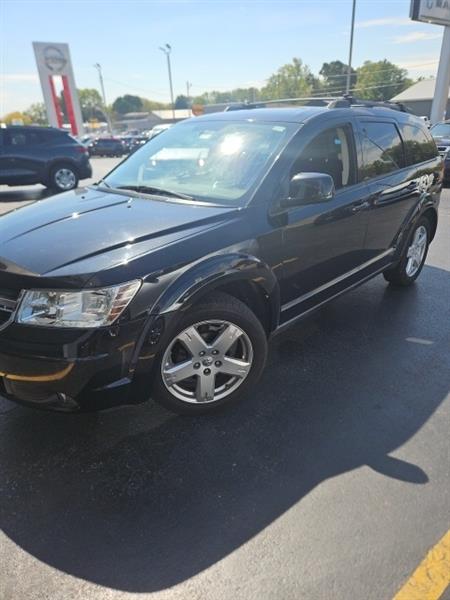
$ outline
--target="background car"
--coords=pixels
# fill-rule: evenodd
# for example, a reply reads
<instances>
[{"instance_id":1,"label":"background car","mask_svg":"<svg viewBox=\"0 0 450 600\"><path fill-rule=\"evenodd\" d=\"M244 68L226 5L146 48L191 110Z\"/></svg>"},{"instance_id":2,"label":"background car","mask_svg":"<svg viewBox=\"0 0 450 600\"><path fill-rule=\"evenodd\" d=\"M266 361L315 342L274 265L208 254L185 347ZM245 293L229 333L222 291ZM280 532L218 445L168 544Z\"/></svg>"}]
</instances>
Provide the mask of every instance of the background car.
<instances>
[{"instance_id":1,"label":"background car","mask_svg":"<svg viewBox=\"0 0 450 600\"><path fill-rule=\"evenodd\" d=\"M120 136L120 140L122 144L124 151L126 154L130 154L134 143L135 136L130 135Z\"/></svg>"},{"instance_id":2,"label":"background car","mask_svg":"<svg viewBox=\"0 0 450 600\"><path fill-rule=\"evenodd\" d=\"M149 139L155 137L173 126L173 124L168 123L166 124L162 124L154 126L150 132Z\"/></svg>"},{"instance_id":3,"label":"background car","mask_svg":"<svg viewBox=\"0 0 450 600\"><path fill-rule=\"evenodd\" d=\"M439 152L444 159L444 180L446 183L450 182L450 119L436 124L432 127L430 131L437 145Z\"/></svg>"},{"instance_id":4,"label":"background car","mask_svg":"<svg viewBox=\"0 0 450 600\"><path fill-rule=\"evenodd\" d=\"M99 138L93 142L88 145L89 156L111 156L120 157L124 155L125 151L124 146L120 138L110 137L103 138Z\"/></svg>"},{"instance_id":5,"label":"background car","mask_svg":"<svg viewBox=\"0 0 450 600\"><path fill-rule=\"evenodd\" d=\"M24 126L12 126L0 129L0 184L5 184L10 186L40 183L57 191L67 191L77 187L79 180L90 178L92 174L88 151L85 146L72 137L66 132L55 128Z\"/></svg>"},{"instance_id":6,"label":"background car","mask_svg":"<svg viewBox=\"0 0 450 600\"><path fill-rule=\"evenodd\" d=\"M150 139L146 136L140 135L142 136L135 136L132 140L129 147L130 148L129 152L132 153L134 152L144 145Z\"/></svg>"}]
</instances>

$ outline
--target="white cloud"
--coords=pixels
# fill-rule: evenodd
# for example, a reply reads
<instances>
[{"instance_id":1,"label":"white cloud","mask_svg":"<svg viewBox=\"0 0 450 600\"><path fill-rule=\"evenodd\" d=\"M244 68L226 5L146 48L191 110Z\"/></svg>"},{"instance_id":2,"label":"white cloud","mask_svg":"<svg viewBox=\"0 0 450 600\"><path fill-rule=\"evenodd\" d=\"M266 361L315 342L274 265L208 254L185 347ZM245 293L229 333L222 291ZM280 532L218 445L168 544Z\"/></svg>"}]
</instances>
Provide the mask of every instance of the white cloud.
<instances>
[{"instance_id":1,"label":"white cloud","mask_svg":"<svg viewBox=\"0 0 450 600\"><path fill-rule=\"evenodd\" d=\"M402 16L403 17L393 17L374 19L363 21L357 22L356 25L357 28L367 28L387 26L406 26L414 24L410 19Z\"/></svg>"},{"instance_id":2,"label":"white cloud","mask_svg":"<svg viewBox=\"0 0 450 600\"><path fill-rule=\"evenodd\" d=\"M442 39L442 33L429 33L421 32L415 31L417 32L412 32L407 34L398 36L393 39L393 43L398 44L404 44L413 43L418 41L422 41L438 39Z\"/></svg>"},{"instance_id":3,"label":"white cloud","mask_svg":"<svg viewBox=\"0 0 450 600\"><path fill-rule=\"evenodd\" d=\"M4 82L15 82L34 83L39 81L37 73L0 73L0 79Z\"/></svg>"}]
</instances>

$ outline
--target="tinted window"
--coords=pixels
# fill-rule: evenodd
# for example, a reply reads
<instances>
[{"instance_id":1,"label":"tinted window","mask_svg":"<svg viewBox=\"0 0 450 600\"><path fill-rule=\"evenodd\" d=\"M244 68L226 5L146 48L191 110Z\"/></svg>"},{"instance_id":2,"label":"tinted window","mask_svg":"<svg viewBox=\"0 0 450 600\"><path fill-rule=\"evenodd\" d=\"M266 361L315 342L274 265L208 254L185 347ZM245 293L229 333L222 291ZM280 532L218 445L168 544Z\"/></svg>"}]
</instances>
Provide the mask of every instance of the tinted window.
<instances>
[{"instance_id":1,"label":"tinted window","mask_svg":"<svg viewBox=\"0 0 450 600\"><path fill-rule=\"evenodd\" d=\"M417 127L409 125L403 125L401 128L401 133L403 138L405 150L406 162L407 165L411 165L433 159L438 155L436 144L430 134Z\"/></svg>"},{"instance_id":2,"label":"tinted window","mask_svg":"<svg viewBox=\"0 0 450 600\"><path fill-rule=\"evenodd\" d=\"M49 129L47 130L44 129L38 133L43 143L48 143L59 144L63 143L68 142L70 138L68 134L64 132Z\"/></svg>"},{"instance_id":3,"label":"tinted window","mask_svg":"<svg viewBox=\"0 0 450 600\"><path fill-rule=\"evenodd\" d=\"M306 172L313 172L329 174L333 178L336 190L355 183L356 179L355 172L355 163L353 149L353 137L351 125L345 125L345 126L332 128L321 133L309 143L291 169L291 177L297 173Z\"/></svg>"},{"instance_id":4,"label":"tinted window","mask_svg":"<svg viewBox=\"0 0 450 600\"><path fill-rule=\"evenodd\" d=\"M7 130L5 137L5 145L16 147L30 146L34 146L43 142L42 138L38 132L32 131L22 130L18 128L17 130Z\"/></svg>"},{"instance_id":5,"label":"tinted window","mask_svg":"<svg viewBox=\"0 0 450 600\"><path fill-rule=\"evenodd\" d=\"M404 158L402 142L396 126L392 123L374 122L362 122L363 140L363 157L364 163L362 169L362 178L366 179L389 173L401 168L404 166Z\"/></svg>"}]
</instances>

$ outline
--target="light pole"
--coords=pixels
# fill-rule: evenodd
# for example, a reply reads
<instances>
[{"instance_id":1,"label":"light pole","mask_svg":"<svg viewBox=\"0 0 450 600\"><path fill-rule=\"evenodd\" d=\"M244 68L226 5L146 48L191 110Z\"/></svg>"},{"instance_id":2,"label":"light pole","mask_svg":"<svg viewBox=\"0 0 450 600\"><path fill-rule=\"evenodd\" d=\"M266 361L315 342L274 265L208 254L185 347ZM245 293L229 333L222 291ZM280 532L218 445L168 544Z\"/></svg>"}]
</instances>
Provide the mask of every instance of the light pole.
<instances>
[{"instance_id":1,"label":"light pole","mask_svg":"<svg viewBox=\"0 0 450 600\"><path fill-rule=\"evenodd\" d=\"M432 125L446 118L446 110L448 99L448 92L450 81L450 26L445 26L444 30L440 60L436 80L435 89L430 118Z\"/></svg>"},{"instance_id":2,"label":"light pole","mask_svg":"<svg viewBox=\"0 0 450 600\"><path fill-rule=\"evenodd\" d=\"M188 105L188 108L190 112L191 117L192 115L192 113L190 101L190 89L192 86L191 82L187 81L186 82L186 93Z\"/></svg>"},{"instance_id":3,"label":"light pole","mask_svg":"<svg viewBox=\"0 0 450 600\"><path fill-rule=\"evenodd\" d=\"M175 120L175 112L174 105L173 88L172 79L171 66L170 55L172 50L170 45L166 43L164 47L159 47L160 50L166 55L167 61L168 71L170 90L171 99L172 111L173 120Z\"/></svg>"},{"instance_id":4,"label":"light pole","mask_svg":"<svg viewBox=\"0 0 450 600\"><path fill-rule=\"evenodd\" d=\"M351 84L352 64L353 44L354 34L355 20L356 4L356 0L353 0L352 15L351 27L350 42L349 55L347 75L346 86L346 94L350 93Z\"/></svg>"},{"instance_id":5,"label":"light pole","mask_svg":"<svg viewBox=\"0 0 450 600\"><path fill-rule=\"evenodd\" d=\"M101 91L102 95L104 110L104 114L105 114L108 126L109 133L112 135L112 126L110 118L108 113L106 101L106 97L104 85L101 65L99 63L95 63L93 68L96 68L98 72Z\"/></svg>"}]
</instances>

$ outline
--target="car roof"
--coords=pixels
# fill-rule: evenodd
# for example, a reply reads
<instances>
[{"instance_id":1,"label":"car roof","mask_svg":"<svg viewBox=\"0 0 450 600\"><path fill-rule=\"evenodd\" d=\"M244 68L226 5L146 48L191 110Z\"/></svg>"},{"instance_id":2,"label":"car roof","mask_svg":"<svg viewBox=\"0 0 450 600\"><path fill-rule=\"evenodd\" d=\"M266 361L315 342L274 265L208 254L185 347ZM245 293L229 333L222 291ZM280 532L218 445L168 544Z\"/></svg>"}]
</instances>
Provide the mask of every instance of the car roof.
<instances>
[{"instance_id":1,"label":"car roof","mask_svg":"<svg viewBox=\"0 0 450 600\"><path fill-rule=\"evenodd\" d=\"M350 108L329 108L325 106L305 106L301 107L258 108L235 110L207 114L194 118L207 121L215 120L246 121L250 120L262 122L286 122L303 124L313 119L322 118L333 118L339 114L347 118L352 116L363 117L388 118L393 119L401 123L416 122L424 123L421 119L409 113L382 107L364 107L354 106Z\"/></svg>"},{"instance_id":2,"label":"car roof","mask_svg":"<svg viewBox=\"0 0 450 600\"><path fill-rule=\"evenodd\" d=\"M8 125L5 129L23 130L34 131L46 131L63 133L70 134L70 132L65 130L54 127L49 126L27 125Z\"/></svg>"}]
</instances>

